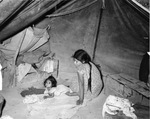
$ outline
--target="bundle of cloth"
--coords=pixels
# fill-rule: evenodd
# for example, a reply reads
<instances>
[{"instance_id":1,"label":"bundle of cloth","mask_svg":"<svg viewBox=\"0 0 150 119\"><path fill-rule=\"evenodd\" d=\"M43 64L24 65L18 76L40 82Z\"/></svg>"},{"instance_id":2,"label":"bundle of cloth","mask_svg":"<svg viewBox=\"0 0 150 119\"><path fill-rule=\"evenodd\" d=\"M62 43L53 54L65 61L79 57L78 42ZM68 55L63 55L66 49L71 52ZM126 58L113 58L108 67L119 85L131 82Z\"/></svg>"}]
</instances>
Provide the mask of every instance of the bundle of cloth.
<instances>
[{"instance_id":1,"label":"bundle of cloth","mask_svg":"<svg viewBox=\"0 0 150 119\"><path fill-rule=\"evenodd\" d=\"M128 99L126 99L112 95L109 95L106 100L103 106L102 113L103 118L105 118L105 113L107 113L111 115L115 115L120 111L124 112L122 113L124 114L128 117L131 117L133 119L137 119L137 117L134 113L135 109L131 106L133 106L133 102L132 104Z\"/></svg>"},{"instance_id":2,"label":"bundle of cloth","mask_svg":"<svg viewBox=\"0 0 150 119\"><path fill-rule=\"evenodd\" d=\"M14 119L12 117L8 115L5 115L0 118L1 119Z\"/></svg>"}]
</instances>

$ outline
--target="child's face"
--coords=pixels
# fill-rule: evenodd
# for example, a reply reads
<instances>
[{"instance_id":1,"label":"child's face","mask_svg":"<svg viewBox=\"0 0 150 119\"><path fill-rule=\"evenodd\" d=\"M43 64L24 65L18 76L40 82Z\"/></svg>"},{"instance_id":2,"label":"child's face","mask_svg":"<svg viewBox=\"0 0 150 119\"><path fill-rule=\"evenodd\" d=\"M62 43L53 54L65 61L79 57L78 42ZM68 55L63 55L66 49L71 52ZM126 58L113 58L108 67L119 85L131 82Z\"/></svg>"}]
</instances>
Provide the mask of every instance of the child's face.
<instances>
[{"instance_id":1,"label":"child's face","mask_svg":"<svg viewBox=\"0 0 150 119\"><path fill-rule=\"evenodd\" d=\"M47 80L46 84L44 85L48 88L51 88L52 86L52 84L50 80Z\"/></svg>"}]
</instances>

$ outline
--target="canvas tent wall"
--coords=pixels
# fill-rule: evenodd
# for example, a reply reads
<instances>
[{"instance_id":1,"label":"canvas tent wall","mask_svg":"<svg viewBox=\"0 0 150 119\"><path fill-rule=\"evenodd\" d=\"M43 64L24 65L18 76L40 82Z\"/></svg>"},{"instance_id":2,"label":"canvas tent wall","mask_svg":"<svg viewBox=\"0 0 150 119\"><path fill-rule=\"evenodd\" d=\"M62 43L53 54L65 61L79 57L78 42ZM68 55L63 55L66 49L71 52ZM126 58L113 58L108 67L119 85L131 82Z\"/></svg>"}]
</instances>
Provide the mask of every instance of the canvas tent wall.
<instances>
[{"instance_id":1,"label":"canvas tent wall","mask_svg":"<svg viewBox=\"0 0 150 119\"><path fill-rule=\"evenodd\" d=\"M135 78L138 80L138 76L139 68L142 57L143 54L148 51L149 45L149 33L148 20L143 17L139 12L129 5L126 0L106 0L106 9L101 9L102 4L100 0L100 2L96 2L88 7L75 13L55 18L47 18L42 21L35 26L40 27L46 27L49 23L51 26L51 31L50 33L51 37L50 42L51 46L51 50L56 53L57 58L60 59L60 68L59 77L63 79L68 78L72 84L70 85L74 85L75 80L77 77L75 73L75 68L71 59L71 57L74 51L80 48L87 50L90 55L93 56L93 51L96 44L95 57L94 62L100 65L102 70L111 74L116 74L123 73ZM83 1L79 1L64 10L64 11L71 10L75 8L80 7L86 4L91 2L91 0L87 1L85 0ZM97 28L99 16L100 16L100 29L99 29L97 42L94 41L97 32Z\"/></svg>"},{"instance_id":2,"label":"canvas tent wall","mask_svg":"<svg viewBox=\"0 0 150 119\"><path fill-rule=\"evenodd\" d=\"M149 21L143 17L140 13L133 8L124 0L106 0L106 10L104 10L101 24L101 28L99 34L99 40L97 44L96 56L95 60L98 62L99 61L103 62L105 69L109 70L114 68L116 72L123 72L138 79L139 68L141 60L145 52L149 51Z\"/></svg>"},{"instance_id":3,"label":"canvas tent wall","mask_svg":"<svg viewBox=\"0 0 150 119\"><path fill-rule=\"evenodd\" d=\"M140 63L142 59L143 54L149 50L149 28L147 19L142 16L124 0L106 0L106 9L104 9L102 13L99 33L98 38L96 45L95 62L101 65L102 70L112 73L124 73L137 79L138 81L138 75ZM101 3L99 4L94 4L87 8L78 12L57 18L56 18L48 22L51 24L52 22L51 42L51 46L63 63L61 65L62 70L66 72L73 72L72 65L70 62L70 57L75 50L81 48L86 49L92 57L94 46L94 42L97 26L98 15L101 11L99 10ZM64 58L63 54L66 54L66 58Z\"/></svg>"}]
</instances>

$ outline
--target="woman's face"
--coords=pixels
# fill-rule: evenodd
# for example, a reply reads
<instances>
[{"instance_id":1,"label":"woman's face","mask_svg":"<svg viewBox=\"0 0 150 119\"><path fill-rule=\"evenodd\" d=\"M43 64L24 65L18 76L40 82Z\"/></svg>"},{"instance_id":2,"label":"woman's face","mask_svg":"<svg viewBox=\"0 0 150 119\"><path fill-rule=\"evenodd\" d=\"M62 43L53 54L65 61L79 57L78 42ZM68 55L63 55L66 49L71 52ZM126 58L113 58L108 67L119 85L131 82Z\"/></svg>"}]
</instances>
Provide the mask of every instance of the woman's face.
<instances>
[{"instance_id":1,"label":"woman's face","mask_svg":"<svg viewBox=\"0 0 150 119\"><path fill-rule=\"evenodd\" d=\"M52 86L52 84L50 80L47 80L46 84L44 85L48 88L51 88Z\"/></svg>"},{"instance_id":2,"label":"woman's face","mask_svg":"<svg viewBox=\"0 0 150 119\"><path fill-rule=\"evenodd\" d=\"M74 63L77 67L78 66L82 64L82 62L74 58L73 61L74 59Z\"/></svg>"}]
</instances>

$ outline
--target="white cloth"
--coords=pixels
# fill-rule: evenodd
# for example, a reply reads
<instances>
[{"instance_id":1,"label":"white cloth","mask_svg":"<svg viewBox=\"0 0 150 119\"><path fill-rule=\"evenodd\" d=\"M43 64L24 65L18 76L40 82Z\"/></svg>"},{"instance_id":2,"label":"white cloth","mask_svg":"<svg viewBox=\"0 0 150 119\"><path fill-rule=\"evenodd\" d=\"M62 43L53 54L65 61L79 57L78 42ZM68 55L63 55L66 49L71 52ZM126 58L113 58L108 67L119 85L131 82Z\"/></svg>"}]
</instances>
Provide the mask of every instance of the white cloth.
<instances>
[{"instance_id":1,"label":"white cloth","mask_svg":"<svg viewBox=\"0 0 150 119\"><path fill-rule=\"evenodd\" d=\"M13 119L13 118L7 115L3 116L0 118L1 119Z\"/></svg>"},{"instance_id":2,"label":"white cloth","mask_svg":"<svg viewBox=\"0 0 150 119\"><path fill-rule=\"evenodd\" d=\"M17 68L17 81L20 82L25 76L29 71L31 68L31 64L25 63L24 64L20 64Z\"/></svg>"},{"instance_id":3,"label":"white cloth","mask_svg":"<svg viewBox=\"0 0 150 119\"><path fill-rule=\"evenodd\" d=\"M26 101L27 106L27 110L29 114L28 117L28 119L60 119L66 119L70 118L76 113L79 108L84 106L86 105L81 105L77 106L76 103L76 101L80 98L77 96L71 96L71 97L66 95L65 93L67 92L69 88L64 86L65 85L58 85L58 86L55 91L55 96L52 98L43 99L43 97L45 94L35 96L29 96L34 99L32 100L34 101L30 101L33 99L28 99L28 104Z\"/></svg>"},{"instance_id":4,"label":"white cloth","mask_svg":"<svg viewBox=\"0 0 150 119\"><path fill-rule=\"evenodd\" d=\"M49 90L48 92L47 88L44 92L44 94L53 93L54 93L55 96L58 96L67 92L71 92L73 91L69 88L63 85L59 85L56 87L54 87Z\"/></svg>"},{"instance_id":5,"label":"white cloth","mask_svg":"<svg viewBox=\"0 0 150 119\"><path fill-rule=\"evenodd\" d=\"M106 100L103 106L102 113L103 118L105 116L105 112L109 113L109 114L113 115L117 114L117 111L122 111L125 115L134 119L137 119L137 117L133 112L135 111L133 107L132 106L133 104L127 99L122 98L111 95L109 95Z\"/></svg>"},{"instance_id":6,"label":"white cloth","mask_svg":"<svg viewBox=\"0 0 150 119\"><path fill-rule=\"evenodd\" d=\"M32 51L38 48L47 42L49 38L50 38L48 33L46 29L44 29L28 27L29 28L27 28L10 38L5 41L7 42L3 42L3 44L0 44L0 48L4 54L5 54L10 57L11 56L9 55L14 56L16 50L19 42L20 40L20 39L24 38L24 39L21 46L20 51L21 52ZM8 42L9 39L10 42ZM7 50L4 49L9 49Z\"/></svg>"},{"instance_id":7,"label":"white cloth","mask_svg":"<svg viewBox=\"0 0 150 119\"><path fill-rule=\"evenodd\" d=\"M54 60L49 59L47 60L43 63L41 70L43 71L46 71L48 73L52 73L54 70Z\"/></svg>"},{"instance_id":8,"label":"white cloth","mask_svg":"<svg viewBox=\"0 0 150 119\"><path fill-rule=\"evenodd\" d=\"M25 104L29 104L34 103L40 101L40 97L39 99L38 95L32 94L34 95L27 95L23 100L24 105Z\"/></svg>"}]
</instances>

